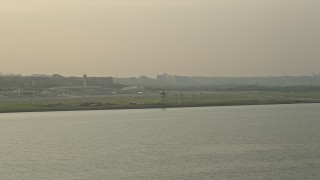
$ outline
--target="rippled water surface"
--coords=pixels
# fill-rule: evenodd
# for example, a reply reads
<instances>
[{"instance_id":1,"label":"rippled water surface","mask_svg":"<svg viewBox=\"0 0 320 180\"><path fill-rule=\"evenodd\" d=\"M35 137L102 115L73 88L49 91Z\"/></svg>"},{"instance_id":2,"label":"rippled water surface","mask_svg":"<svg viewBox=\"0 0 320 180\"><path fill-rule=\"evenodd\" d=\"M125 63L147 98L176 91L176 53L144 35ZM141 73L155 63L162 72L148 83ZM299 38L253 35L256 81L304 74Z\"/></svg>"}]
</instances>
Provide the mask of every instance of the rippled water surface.
<instances>
[{"instance_id":1,"label":"rippled water surface","mask_svg":"<svg viewBox=\"0 0 320 180\"><path fill-rule=\"evenodd\" d=\"M191 179L245 179L320 179L320 104L301 104L294 105L250 106L161 109L64 112L22 113L0 114L0 179L26 179L30 180L45 179L133 179L141 180L158 179Z\"/></svg>"}]
</instances>

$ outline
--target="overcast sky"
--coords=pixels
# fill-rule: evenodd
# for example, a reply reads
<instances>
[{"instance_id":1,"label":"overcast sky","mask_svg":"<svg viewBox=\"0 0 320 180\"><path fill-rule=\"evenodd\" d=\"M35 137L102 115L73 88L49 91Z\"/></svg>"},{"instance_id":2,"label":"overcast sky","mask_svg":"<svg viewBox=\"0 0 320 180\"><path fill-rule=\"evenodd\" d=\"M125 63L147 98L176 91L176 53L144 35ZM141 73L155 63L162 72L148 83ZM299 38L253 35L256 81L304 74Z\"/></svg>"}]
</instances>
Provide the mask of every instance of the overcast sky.
<instances>
[{"instance_id":1,"label":"overcast sky","mask_svg":"<svg viewBox=\"0 0 320 180\"><path fill-rule=\"evenodd\" d=\"M30 74L37 73L71 75L81 75L85 73L91 76L116 76L120 77L146 75L151 76L162 73L183 75L220 76L252 76L287 75L309 75L320 70L320 0L315 0L0 0L0 70L4 73L13 73Z\"/></svg>"}]
</instances>

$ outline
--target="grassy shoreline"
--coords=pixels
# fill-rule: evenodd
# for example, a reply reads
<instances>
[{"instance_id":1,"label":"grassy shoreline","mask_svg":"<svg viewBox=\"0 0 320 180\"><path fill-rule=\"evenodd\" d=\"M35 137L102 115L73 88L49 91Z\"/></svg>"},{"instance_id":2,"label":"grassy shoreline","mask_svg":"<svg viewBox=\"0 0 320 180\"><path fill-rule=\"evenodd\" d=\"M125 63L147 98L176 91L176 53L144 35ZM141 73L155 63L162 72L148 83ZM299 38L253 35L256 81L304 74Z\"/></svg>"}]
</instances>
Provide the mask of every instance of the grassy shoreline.
<instances>
[{"instance_id":1,"label":"grassy shoreline","mask_svg":"<svg viewBox=\"0 0 320 180\"><path fill-rule=\"evenodd\" d=\"M260 105L285 104L314 103L320 103L320 92L307 92L291 93L269 92L188 92L177 92L169 94L166 98L162 99L158 94L139 95L139 96L130 94L124 95L97 96L77 97L44 98L32 98L10 99L4 99L0 100L0 113L31 112L67 111L99 110L133 109L143 109L166 108L193 107L220 106Z\"/></svg>"}]
</instances>

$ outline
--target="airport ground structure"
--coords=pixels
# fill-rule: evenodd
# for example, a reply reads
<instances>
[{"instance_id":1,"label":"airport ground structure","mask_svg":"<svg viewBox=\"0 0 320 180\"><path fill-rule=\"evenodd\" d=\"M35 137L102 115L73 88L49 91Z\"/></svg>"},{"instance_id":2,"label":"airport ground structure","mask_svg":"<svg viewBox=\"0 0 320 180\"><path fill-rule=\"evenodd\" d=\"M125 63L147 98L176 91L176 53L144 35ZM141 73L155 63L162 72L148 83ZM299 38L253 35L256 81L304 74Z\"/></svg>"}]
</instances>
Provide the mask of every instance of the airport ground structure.
<instances>
[{"instance_id":1,"label":"airport ground structure","mask_svg":"<svg viewBox=\"0 0 320 180\"><path fill-rule=\"evenodd\" d=\"M157 76L157 78L151 78L144 76L136 78L91 77L84 75L81 77L66 77L56 74L52 75L35 75L31 76L11 75L0 75L0 113L17 112L56 111L89 110L126 109L155 108L190 107L209 106L255 105L270 104L320 103L320 74L315 74L311 76L269 77L245 77L239 78L199 77L177 76L165 74Z\"/></svg>"},{"instance_id":2,"label":"airport ground structure","mask_svg":"<svg viewBox=\"0 0 320 180\"><path fill-rule=\"evenodd\" d=\"M0 75L0 100L7 101L29 99L71 98L83 98L88 97L93 98L98 97L105 97L110 98L111 96L118 97L119 102L120 100L132 105L136 103L122 99L118 95L128 95L134 97L153 97L147 101L153 101L153 106L157 106L164 103L163 92L165 92L170 98L174 93L175 97L179 97L187 92L193 94L199 94L207 92L216 92L228 95L228 92L242 92L252 94L259 92L261 97L263 92L282 92L294 94L295 92L306 93L307 96L312 95L310 99L299 99L299 102L318 102L318 97L317 93L320 93L320 73L307 76L290 76L268 77L196 77L182 76L163 74L159 75L155 78L144 76L127 78L105 77L92 77L85 74L80 77L66 77L58 74L50 75L33 75L29 76L15 75ZM282 101L288 103L296 102L293 95L293 99ZM138 102L135 107L144 107L143 102ZM171 102L170 104L176 106L182 106L181 102L175 104ZM280 101L268 101L269 103L278 102ZM188 105L200 105L199 103ZM204 103L207 105L213 103ZM84 101L84 104L89 103Z\"/></svg>"},{"instance_id":3,"label":"airport ground structure","mask_svg":"<svg viewBox=\"0 0 320 180\"><path fill-rule=\"evenodd\" d=\"M87 77L87 75L83 75L83 77L65 77L61 75L56 74L52 75L34 75L30 76L12 75L0 75L0 97L18 98L19 97L44 97L68 95L102 95L111 93L115 89L120 86L114 83L112 77Z\"/></svg>"}]
</instances>

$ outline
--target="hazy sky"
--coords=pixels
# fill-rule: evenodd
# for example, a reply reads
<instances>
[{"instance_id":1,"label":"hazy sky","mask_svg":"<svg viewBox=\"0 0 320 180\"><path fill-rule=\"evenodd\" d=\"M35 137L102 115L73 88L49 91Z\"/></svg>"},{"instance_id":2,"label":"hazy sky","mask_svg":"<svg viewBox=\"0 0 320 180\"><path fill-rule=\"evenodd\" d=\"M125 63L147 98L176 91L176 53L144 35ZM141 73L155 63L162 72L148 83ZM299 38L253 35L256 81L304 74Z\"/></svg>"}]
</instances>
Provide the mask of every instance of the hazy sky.
<instances>
[{"instance_id":1,"label":"hazy sky","mask_svg":"<svg viewBox=\"0 0 320 180\"><path fill-rule=\"evenodd\" d=\"M85 73L91 76L133 76L144 75L153 76L157 74L166 72L170 74L187 75L222 76L258 76L288 74L295 75L310 74L314 71L318 72L320 68L320 1L316 0L0 0L0 71L7 73L19 73L26 74L41 73L50 74L57 73L65 75L81 75Z\"/></svg>"}]
</instances>

